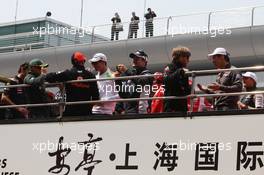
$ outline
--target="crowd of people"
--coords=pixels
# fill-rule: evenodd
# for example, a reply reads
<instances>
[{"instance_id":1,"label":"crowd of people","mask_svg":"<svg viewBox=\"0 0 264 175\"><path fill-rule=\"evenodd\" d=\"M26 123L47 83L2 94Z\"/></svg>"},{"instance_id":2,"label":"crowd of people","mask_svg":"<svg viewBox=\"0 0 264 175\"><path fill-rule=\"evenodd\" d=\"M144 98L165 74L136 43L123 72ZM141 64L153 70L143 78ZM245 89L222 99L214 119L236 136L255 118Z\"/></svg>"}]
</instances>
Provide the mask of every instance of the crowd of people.
<instances>
[{"instance_id":1,"label":"crowd of people","mask_svg":"<svg viewBox=\"0 0 264 175\"><path fill-rule=\"evenodd\" d=\"M111 40L119 40L119 33L123 31L124 30L120 15L116 12L111 20L112 21L111 34ZM144 16L145 18L145 36L148 37L152 37L153 35L154 30L153 19L157 16L155 12L149 8L148 7L147 12ZM139 25L140 19L136 14L135 12L132 12L132 16L130 21L128 33L128 39L133 38L137 38L138 34Z\"/></svg>"},{"instance_id":2,"label":"crowd of people","mask_svg":"<svg viewBox=\"0 0 264 175\"><path fill-rule=\"evenodd\" d=\"M165 67L164 72L156 72L153 77L151 72L148 68L149 59L148 54L141 50L129 54L132 64L132 68L128 68L125 64L118 64L115 71L111 70L108 65L108 59L106 55L102 53L96 53L91 59L87 60L87 57L82 52L74 52L70 59L72 67L64 71L54 72L48 72L48 64L37 58L32 60L28 63L24 63L19 66L18 74L11 78L7 85L16 85L27 84L31 86L27 87L6 87L1 95L1 105L42 104L56 102L55 96L53 92L47 91L46 82L51 83L67 82L73 80L83 80L96 79L99 81L82 81L65 83L65 87L59 86L60 91L65 93L62 98L69 102L95 101L92 103L66 105L63 111L63 116L81 116L104 115L141 114L171 112L183 112L192 111L196 112L213 110L222 111L245 109L263 108L263 94L254 94L242 96L218 96L211 99L201 97L193 99L193 106L189 98L173 99L158 99L148 100L147 97L184 97L190 95L192 83L186 74L191 55L191 51L186 47L179 46L172 50L172 62ZM201 92L210 94L243 92L243 88L248 92L257 90L257 78L255 73L251 72L246 72L242 74L234 70L219 73L214 83L206 85L197 84L197 87ZM4 109L4 114L0 116L5 119L30 118L45 118L59 115L58 108L48 106L20 107ZM217 69L225 69L234 68L231 63L230 55L225 48L217 48L211 53L207 55ZM87 61L92 65L96 73L87 70L85 64ZM108 78L123 77L125 76L139 76L135 78L102 80ZM124 100L114 101L117 99L132 99L135 98L142 98L142 100L133 101L129 100ZM151 75L142 77L141 75Z\"/></svg>"}]
</instances>

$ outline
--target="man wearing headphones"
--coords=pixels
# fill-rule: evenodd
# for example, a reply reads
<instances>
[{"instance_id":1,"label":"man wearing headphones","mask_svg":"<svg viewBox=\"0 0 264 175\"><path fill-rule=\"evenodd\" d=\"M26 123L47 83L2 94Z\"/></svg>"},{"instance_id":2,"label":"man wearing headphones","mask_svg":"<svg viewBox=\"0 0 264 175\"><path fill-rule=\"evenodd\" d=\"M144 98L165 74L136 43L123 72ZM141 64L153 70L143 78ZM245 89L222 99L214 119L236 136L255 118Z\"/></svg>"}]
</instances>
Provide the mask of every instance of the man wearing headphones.
<instances>
[{"instance_id":1,"label":"man wearing headphones","mask_svg":"<svg viewBox=\"0 0 264 175\"><path fill-rule=\"evenodd\" d=\"M72 80L95 79L95 77L92 73L87 70L86 70L84 65L86 61L86 57L83 53L79 52L75 52L72 56L71 59L72 65L73 65L71 69L68 69L62 72L58 72L48 73L46 76L46 81L51 82L63 82ZM96 82L79 82L75 83L67 83L65 88L66 92L66 101L69 102L80 101L99 100L99 93L98 89L97 84ZM91 104L82 104L78 105L67 105L64 114L64 116L83 116L92 114L92 109L93 105Z\"/></svg>"}]
</instances>

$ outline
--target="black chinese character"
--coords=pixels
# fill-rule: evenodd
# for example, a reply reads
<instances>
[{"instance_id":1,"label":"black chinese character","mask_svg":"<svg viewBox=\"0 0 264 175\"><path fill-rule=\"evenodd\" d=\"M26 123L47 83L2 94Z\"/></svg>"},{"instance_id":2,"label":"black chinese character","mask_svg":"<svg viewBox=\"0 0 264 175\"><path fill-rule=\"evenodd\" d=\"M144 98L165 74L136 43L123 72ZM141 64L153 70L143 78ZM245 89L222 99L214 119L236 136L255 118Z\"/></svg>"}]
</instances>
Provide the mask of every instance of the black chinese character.
<instances>
[{"instance_id":1,"label":"black chinese character","mask_svg":"<svg viewBox=\"0 0 264 175\"><path fill-rule=\"evenodd\" d=\"M167 167L168 172L169 171L173 171L177 166L177 162L176 161L178 160L177 151L177 146L176 144L172 144L168 145L165 143L164 142L162 146L158 143L156 143L156 147L160 150L154 152L155 156L156 154L157 159L153 168L156 170L159 163L160 163L160 167Z\"/></svg>"},{"instance_id":2,"label":"black chinese character","mask_svg":"<svg viewBox=\"0 0 264 175\"><path fill-rule=\"evenodd\" d=\"M196 144L196 148L195 163L195 170L212 170L217 171L218 169L218 158L219 154L218 143L198 143L200 144Z\"/></svg>"},{"instance_id":3,"label":"black chinese character","mask_svg":"<svg viewBox=\"0 0 264 175\"><path fill-rule=\"evenodd\" d=\"M80 170L78 169L86 165L88 165L89 166L82 168L88 173L86 174L91 175L93 170L94 169L96 164L98 164L102 162L101 160L94 160L95 153L97 149L97 146L96 148L97 143L96 142L102 141L102 138L92 139L94 134L88 133L88 137L90 137L91 138L87 141L79 142L77 143L84 146L84 150L83 159L75 169L75 171L76 171Z\"/></svg>"},{"instance_id":4,"label":"black chinese character","mask_svg":"<svg viewBox=\"0 0 264 175\"><path fill-rule=\"evenodd\" d=\"M261 156L263 156L264 151L246 151L247 148L250 147L254 149L256 149L256 147L261 147L264 144L261 142L247 142L243 141L245 142L238 142L237 159L237 170L240 170L241 166L242 163L244 168L246 170L251 163L250 170L251 171L252 171L256 169L256 168L257 161L261 169L263 166L263 162L261 158ZM260 149L262 148L258 148Z\"/></svg>"},{"instance_id":5,"label":"black chinese character","mask_svg":"<svg viewBox=\"0 0 264 175\"><path fill-rule=\"evenodd\" d=\"M52 173L57 174L61 173L64 168L68 170L67 171L65 174L66 175L68 175L70 171L70 166L65 164L64 165L65 159L65 157L72 151L70 150L72 149L68 148L63 149L63 144L62 146L63 140L65 138L61 137L59 139L57 151L52 153L48 153L49 156L51 157L56 156L56 165L48 170L48 172ZM56 170L58 171L55 171Z\"/></svg>"},{"instance_id":6,"label":"black chinese character","mask_svg":"<svg viewBox=\"0 0 264 175\"><path fill-rule=\"evenodd\" d=\"M125 159L125 165L117 165L116 168L118 170L137 170L138 168L138 166L136 165L129 165L129 157L132 156L136 156L137 154L137 152L131 152L129 151L130 145L129 143L126 144ZM113 161L114 161L116 157L114 153L113 152L110 156L110 160Z\"/></svg>"}]
</instances>

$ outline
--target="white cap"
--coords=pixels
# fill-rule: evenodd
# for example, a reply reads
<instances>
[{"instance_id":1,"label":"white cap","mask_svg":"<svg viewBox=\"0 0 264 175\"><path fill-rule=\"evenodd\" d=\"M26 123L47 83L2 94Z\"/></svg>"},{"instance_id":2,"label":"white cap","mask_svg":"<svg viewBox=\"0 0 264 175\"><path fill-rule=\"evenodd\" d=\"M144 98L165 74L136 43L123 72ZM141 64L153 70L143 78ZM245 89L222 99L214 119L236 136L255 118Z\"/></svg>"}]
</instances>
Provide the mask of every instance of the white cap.
<instances>
[{"instance_id":1,"label":"white cap","mask_svg":"<svg viewBox=\"0 0 264 175\"><path fill-rule=\"evenodd\" d=\"M208 54L208 57L211 58L215 55L229 55L229 54L226 50L225 48L216 48L213 53Z\"/></svg>"},{"instance_id":2,"label":"white cap","mask_svg":"<svg viewBox=\"0 0 264 175\"><path fill-rule=\"evenodd\" d=\"M252 78L257 84L257 77L255 73L251 72L247 72L241 75L244 77L247 77Z\"/></svg>"},{"instance_id":3,"label":"white cap","mask_svg":"<svg viewBox=\"0 0 264 175\"><path fill-rule=\"evenodd\" d=\"M91 63L101 61L107 62L107 57L102 53L96 53L93 57L93 58L88 61Z\"/></svg>"}]
</instances>

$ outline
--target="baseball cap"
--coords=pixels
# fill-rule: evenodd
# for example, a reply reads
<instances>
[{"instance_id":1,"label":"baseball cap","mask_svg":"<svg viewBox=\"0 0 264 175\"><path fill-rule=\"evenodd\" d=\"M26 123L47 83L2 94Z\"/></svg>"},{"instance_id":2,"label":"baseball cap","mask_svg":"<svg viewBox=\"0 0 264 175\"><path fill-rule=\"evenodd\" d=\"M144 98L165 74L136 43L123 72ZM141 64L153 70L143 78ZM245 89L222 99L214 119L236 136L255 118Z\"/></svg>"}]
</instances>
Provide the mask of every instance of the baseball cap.
<instances>
[{"instance_id":1,"label":"baseball cap","mask_svg":"<svg viewBox=\"0 0 264 175\"><path fill-rule=\"evenodd\" d=\"M72 56L72 60L73 59L78 62L85 62L86 61L86 57L83 53L79 52L75 52Z\"/></svg>"},{"instance_id":2,"label":"baseball cap","mask_svg":"<svg viewBox=\"0 0 264 175\"><path fill-rule=\"evenodd\" d=\"M229 54L225 48L216 48L213 53L208 54L208 56L210 59L215 55L229 55Z\"/></svg>"},{"instance_id":3,"label":"baseball cap","mask_svg":"<svg viewBox=\"0 0 264 175\"><path fill-rule=\"evenodd\" d=\"M142 50L137 50L136 52L132 53L129 54L129 57L132 58L132 59L137 57L142 58L146 60L148 59L148 55Z\"/></svg>"},{"instance_id":4,"label":"baseball cap","mask_svg":"<svg viewBox=\"0 0 264 175\"><path fill-rule=\"evenodd\" d=\"M244 77L252 78L256 83L257 81L257 77L255 73L251 72L247 72L241 75Z\"/></svg>"},{"instance_id":5,"label":"baseball cap","mask_svg":"<svg viewBox=\"0 0 264 175\"><path fill-rule=\"evenodd\" d=\"M45 63L40 59L36 58L37 59L33 59L29 62L29 66L35 66L44 67L48 67L49 65Z\"/></svg>"},{"instance_id":6,"label":"baseball cap","mask_svg":"<svg viewBox=\"0 0 264 175\"><path fill-rule=\"evenodd\" d=\"M90 63L99 62L97 61L102 61L107 62L107 58L105 54L101 53L96 53L93 57L93 58L89 60Z\"/></svg>"}]
</instances>

